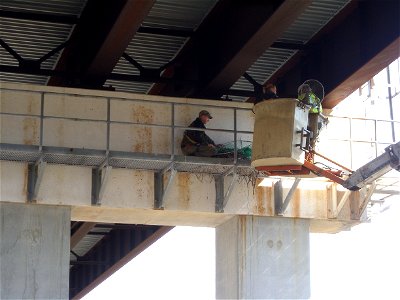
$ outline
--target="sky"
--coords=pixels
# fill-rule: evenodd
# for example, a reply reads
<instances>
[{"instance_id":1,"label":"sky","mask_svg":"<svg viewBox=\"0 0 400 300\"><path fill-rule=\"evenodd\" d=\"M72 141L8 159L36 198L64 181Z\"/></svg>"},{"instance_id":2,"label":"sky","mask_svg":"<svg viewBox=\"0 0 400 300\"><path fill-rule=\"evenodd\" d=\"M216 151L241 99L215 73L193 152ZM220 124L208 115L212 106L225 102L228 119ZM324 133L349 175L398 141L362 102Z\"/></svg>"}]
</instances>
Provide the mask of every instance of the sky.
<instances>
[{"instance_id":1,"label":"sky","mask_svg":"<svg viewBox=\"0 0 400 300\"><path fill-rule=\"evenodd\" d=\"M374 216L370 223L366 223L353 227L351 231L342 232L337 234L310 234L311 281L311 299L400 299L400 195L376 208L379 213ZM211 228L176 227L110 277L86 296L84 300L119 299L215 299L215 230Z\"/></svg>"}]
</instances>

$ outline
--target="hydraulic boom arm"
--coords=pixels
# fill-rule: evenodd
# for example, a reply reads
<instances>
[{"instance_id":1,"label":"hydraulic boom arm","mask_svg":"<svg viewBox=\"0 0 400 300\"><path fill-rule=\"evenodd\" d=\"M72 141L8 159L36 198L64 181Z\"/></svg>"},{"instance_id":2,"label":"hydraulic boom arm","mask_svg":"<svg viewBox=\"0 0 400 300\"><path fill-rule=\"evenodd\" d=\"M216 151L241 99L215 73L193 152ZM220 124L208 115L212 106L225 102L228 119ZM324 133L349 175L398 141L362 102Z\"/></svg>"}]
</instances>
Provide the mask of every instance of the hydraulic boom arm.
<instances>
[{"instance_id":1,"label":"hydraulic boom arm","mask_svg":"<svg viewBox=\"0 0 400 300\"><path fill-rule=\"evenodd\" d=\"M385 149L385 153L379 156L370 162L361 167L350 175L348 179L344 181L343 186L350 190L358 190L366 185L371 183L388 172L393 169L400 171L400 141L398 143L391 145Z\"/></svg>"}]
</instances>

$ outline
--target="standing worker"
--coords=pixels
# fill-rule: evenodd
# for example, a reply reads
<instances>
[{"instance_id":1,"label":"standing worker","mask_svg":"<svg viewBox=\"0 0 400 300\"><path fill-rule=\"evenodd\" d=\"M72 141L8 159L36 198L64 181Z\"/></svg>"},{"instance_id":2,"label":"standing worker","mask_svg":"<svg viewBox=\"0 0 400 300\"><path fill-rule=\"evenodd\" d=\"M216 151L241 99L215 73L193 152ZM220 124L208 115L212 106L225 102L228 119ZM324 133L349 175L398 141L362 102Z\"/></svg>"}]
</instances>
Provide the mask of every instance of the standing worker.
<instances>
[{"instance_id":1,"label":"standing worker","mask_svg":"<svg viewBox=\"0 0 400 300\"><path fill-rule=\"evenodd\" d=\"M264 100L274 99L278 98L277 93L277 89L276 85L271 83L268 83L263 86L264 98Z\"/></svg>"},{"instance_id":2,"label":"standing worker","mask_svg":"<svg viewBox=\"0 0 400 300\"><path fill-rule=\"evenodd\" d=\"M302 84L298 89L298 100L307 105L311 106L309 111L308 120L308 125L309 129L312 133L312 138L311 136L310 143L311 149L315 149L316 142L319 134L319 115L322 110L321 100L314 94L311 88L308 84Z\"/></svg>"},{"instance_id":3,"label":"standing worker","mask_svg":"<svg viewBox=\"0 0 400 300\"><path fill-rule=\"evenodd\" d=\"M277 86L271 83L268 83L264 85L262 89L262 94L260 94L256 99L254 103L255 104L267 100L274 99L278 98L277 93Z\"/></svg>"},{"instance_id":4,"label":"standing worker","mask_svg":"<svg viewBox=\"0 0 400 300\"><path fill-rule=\"evenodd\" d=\"M181 144L181 149L184 155L193 156L211 157L217 154L217 148L215 143L204 131L190 130L185 130L183 138ZM189 126L195 128L206 129L205 124L207 124L212 117L208 111L204 110L199 112L199 117L194 120Z\"/></svg>"}]
</instances>

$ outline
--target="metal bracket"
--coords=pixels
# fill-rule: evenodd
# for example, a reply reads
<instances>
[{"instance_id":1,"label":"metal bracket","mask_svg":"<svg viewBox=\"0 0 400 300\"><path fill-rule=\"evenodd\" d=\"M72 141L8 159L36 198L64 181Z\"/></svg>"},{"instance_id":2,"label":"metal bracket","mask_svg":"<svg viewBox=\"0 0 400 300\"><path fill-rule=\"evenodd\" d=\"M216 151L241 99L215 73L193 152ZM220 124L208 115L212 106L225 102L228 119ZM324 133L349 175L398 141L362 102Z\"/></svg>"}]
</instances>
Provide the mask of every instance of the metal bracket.
<instances>
[{"instance_id":1,"label":"metal bracket","mask_svg":"<svg viewBox=\"0 0 400 300\"><path fill-rule=\"evenodd\" d=\"M346 190L345 192L338 203L336 210L334 213L335 219L339 215L343 208L345 204L349 198L352 192L351 190Z\"/></svg>"},{"instance_id":2,"label":"metal bracket","mask_svg":"<svg viewBox=\"0 0 400 300\"><path fill-rule=\"evenodd\" d=\"M311 131L303 127L302 130L296 131L297 134L301 134L301 136L300 143L295 145L296 146L300 148L301 150L306 151L309 149L310 142L311 138ZM305 140L304 142L304 138L306 138ZM305 146L304 144L305 141Z\"/></svg>"},{"instance_id":3,"label":"metal bracket","mask_svg":"<svg viewBox=\"0 0 400 300\"><path fill-rule=\"evenodd\" d=\"M28 167L28 202L31 202L35 200L38 194L39 190L42 180L45 169L47 165L47 162L45 162L41 159L34 164L29 164Z\"/></svg>"},{"instance_id":4,"label":"metal bracket","mask_svg":"<svg viewBox=\"0 0 400 300\"><path fill-rule=\"evenodd\" d=\"M112 167L107 165L100 168L92 169L92 205L101 205L101 203L104 193L105 187L108 181L112 168Z\"/></svg>"},{"instance_id":5,"label":"metal bracket","mask_svg":"<svg viewBox=\"0 0 400 300\"><path fill-rule=\"evenodd\" d=\"M226 205L231 195L234 188L237 183L238 174L236 172L236 168L235 167L231 168L222 174L216 175L214 175L215 186L216 190L216 196L215 211L221 213L223 213ZM232 178L226 191L225 190L225 181L226 177L231 175L233 177Z\"/></svg>"},{"instance_id":6,"label":"metal bracket","mask_svg":"<svg viewBox=\"0 0 400 300\"><path fill-rule=\"evenodd\" d=\"M301 180L300 178L296 178L294 182L284 200L283 199L283 192L282 181L280 180L274 184L274 193L275 211L275 215L283 216L289 204L292 199L296 189Z\"/></svg>"},{"instance_id":7,"label":"metal bracket","mask_svg":"<svg viewBox=\"0 0 400 300\"><path fill-rule=\"evenodd\" d=\"M176 169L175 169L173 164L171 163L168 167L159 172L155 172L154 175L154 209L164 209L164 203L173 181L177 173ZM169 171L170 173L169 178L165 186L164 181L164 175Z\"/></svg>"}]
</instances>

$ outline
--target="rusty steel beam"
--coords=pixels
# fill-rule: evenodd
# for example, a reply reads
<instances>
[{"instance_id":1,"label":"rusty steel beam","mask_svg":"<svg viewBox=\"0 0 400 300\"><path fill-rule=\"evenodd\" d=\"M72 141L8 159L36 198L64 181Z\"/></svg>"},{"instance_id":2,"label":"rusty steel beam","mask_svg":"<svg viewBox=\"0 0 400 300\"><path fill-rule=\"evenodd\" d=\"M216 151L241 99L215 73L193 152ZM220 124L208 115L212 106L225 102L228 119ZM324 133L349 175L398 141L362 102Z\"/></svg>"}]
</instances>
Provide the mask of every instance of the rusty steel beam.
<instances>
[{"instance_id":1,"label":"rusty steel beam","mask_svg":"<svg viewBox=\"0 0 400 300\"><path fill-rule=\"evenodd\" d=\"M337 86L333 89L328 92L324 99L323 106L330 109L334 107L366 82L400 56L400 38L398 38L372 58L344 80Z\"/></svg>"},{"instance_id":2,"label":"rusty steel beam","mask_svg":"<svg viewBox=\"0 0 400 300\"><path fill-rule=\"evenodd\" d=\"M293 57L277 72L267 81L277 83L279 95L285 97L297 96L297 87L307 79L317 79L325 86L325 97L322 107L331 109L393 61L400 56L400 2L396 0L379 1L353 1L341 12L330 21L324 29L305 45L304 49L300 51Z\"/></svg>"},{"instance_id":3,"label":"rusty steel beam","mask_svg":"<svg viewBox=\"0 0 400 300\"><path fill-rule=\"evenodd\" d=\"M85 222L71 235L70 242L70 249L72 250L84 237L85 236L95 227L96 223L92 222Z\"/></svg>"},{"instance_id":4,"label":"rusty steel beam","mask_svg":"<svg viewBox=\"0 0 400 300\"><path fill-rule=\"evenodd\" d=\"M77 262L72 262L73 266L70 271L70 299L80 299L135 257L150 246L174 227L147 226L138 228L132 224L131 228L123 229L113 229L94 247Z\"/></svg>"},{"instance_id":5,"label":"rusty steel beam","mask_svg":"<svg viewBox=\"0 0 400 300\"><path fill-rule=\"evenodd\" d=\"M217 67L206 75L208 77L207 84L202 87L197 93L197 97L204 95L208 97L215 95L221 96L226 89L233 85L259 57L266 51L312 2L308 0L296 1L286 0L281 4L265 19L261 26L257 28L247 40L242 40L242 44L239 49L229 57L225 64L218 66L217 60L226 58L226 53L222 53L215 61ZM235 33L232 37L233 46L238 38ZM245 26L241 21L240 26ZM224 47L222 43L221 47Z\"/></svg>"},{"instance_id":6,"label":"rusty steel beam","mask_svg":"<svg viewBox=\"0 0 400 300\"><path fill-rule=\"evenodd\" d=\"M157 84L150 90L150 94L157 94L179 96L186 96L202 98L218 98L238 80L243 74L276 40L310 4L312 0L296 1L291 0L257 1L236 1L222 0L218 2L177 56L175 65L165 71L164 75L196 80L200 83L195 88L182 85L163 85Z\"/></svg>"},{"instance_id":7,"label":"rusty steel beam","mask_svg":"<svg viewBox=\"0 0 400 300\"><path fill-rule=\"evenodd\" d=\"M62 71L80 74L79 78L73 77L69 78L51 77L47 85L60 86L91 87L90 88L101 87L115 66L156 0L116 0L112 1L104 0L89 0L86 5L79 19L79 21L71 35L70 43L63 52L55 69L57 71Z\"/></svg>"}]
</instances>

